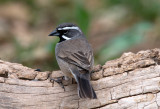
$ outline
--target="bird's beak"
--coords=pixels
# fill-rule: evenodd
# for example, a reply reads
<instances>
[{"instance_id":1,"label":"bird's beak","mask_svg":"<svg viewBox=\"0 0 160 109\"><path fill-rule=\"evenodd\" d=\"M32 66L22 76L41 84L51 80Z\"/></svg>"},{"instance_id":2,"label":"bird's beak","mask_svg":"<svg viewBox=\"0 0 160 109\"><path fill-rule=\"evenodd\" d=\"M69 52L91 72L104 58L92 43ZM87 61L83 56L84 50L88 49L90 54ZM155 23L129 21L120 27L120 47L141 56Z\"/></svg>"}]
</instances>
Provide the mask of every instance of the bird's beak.
<instances>
[{"instance_id":1,"label":"bird's beak","mask_svg":"<svg viewBox=\"0 0 160 109\"><path fill-rule=\"evenodd\" d=\"M56 31L58 30L55 30L48 35L49 36L59 36L60 34Z\"/></svg>"}]
</instances>

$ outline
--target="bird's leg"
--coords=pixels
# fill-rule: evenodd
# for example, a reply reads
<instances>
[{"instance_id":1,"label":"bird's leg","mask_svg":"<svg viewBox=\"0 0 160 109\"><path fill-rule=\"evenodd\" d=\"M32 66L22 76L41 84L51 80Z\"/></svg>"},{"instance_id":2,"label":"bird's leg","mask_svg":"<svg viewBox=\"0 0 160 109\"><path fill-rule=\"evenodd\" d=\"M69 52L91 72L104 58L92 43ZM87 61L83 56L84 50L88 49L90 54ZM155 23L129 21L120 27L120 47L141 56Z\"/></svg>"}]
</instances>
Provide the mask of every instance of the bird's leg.
<instances>
[{"instance_id":1,"label":"bird's leg","mask_svg":"<svg viewBox=\"0 0 160 109\"><path fill-rule=\"evenodd\" d=\"M52 82L52 86L53 88L53 83L56 82L64 89L65 92L65 88L62 81L65 80L65 76L61 76L63 77L57 77L56 79L52 78L50 80L51 84Z\"/></svg>"}]
</instances>

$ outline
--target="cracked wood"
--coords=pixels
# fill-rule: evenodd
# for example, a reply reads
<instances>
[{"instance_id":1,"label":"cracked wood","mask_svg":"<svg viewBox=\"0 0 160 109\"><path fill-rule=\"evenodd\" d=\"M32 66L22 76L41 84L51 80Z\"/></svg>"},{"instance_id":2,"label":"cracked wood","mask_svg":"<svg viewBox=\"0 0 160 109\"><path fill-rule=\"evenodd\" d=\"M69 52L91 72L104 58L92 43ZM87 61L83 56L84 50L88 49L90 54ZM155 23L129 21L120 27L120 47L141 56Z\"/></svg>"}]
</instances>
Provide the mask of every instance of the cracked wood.
<instances>
[{"instance_id":1,"label":"cracked wood","mask_svg":"<svg viewBox=\"0 0 160 109\"><path fill-rule=\"evenodd\" d=\"M24 108L25 109L35 108L38 109L60 109L86 109L90 108L109 109L125 109L123 108L132 109L156 109L160 108L160 49L153 49L151 50L141 51L136 54L132 53L125 53L118 59L106 62L103 66L99 65L95 66L91 78L92 79L91 83L97 94L98 99L94 100L86 99L80 99L77 94L77 86L74 80L71 79L67 81L63 81L66 91L63 90L57 83L53 83L53 87L49 80L50 78L54 78L63 76L60 71L47 72L39 72L32 69L16 63L12 63L0 60L0 108L5 109L11 108L20 109Z\"/></svg>"}]
</instances>

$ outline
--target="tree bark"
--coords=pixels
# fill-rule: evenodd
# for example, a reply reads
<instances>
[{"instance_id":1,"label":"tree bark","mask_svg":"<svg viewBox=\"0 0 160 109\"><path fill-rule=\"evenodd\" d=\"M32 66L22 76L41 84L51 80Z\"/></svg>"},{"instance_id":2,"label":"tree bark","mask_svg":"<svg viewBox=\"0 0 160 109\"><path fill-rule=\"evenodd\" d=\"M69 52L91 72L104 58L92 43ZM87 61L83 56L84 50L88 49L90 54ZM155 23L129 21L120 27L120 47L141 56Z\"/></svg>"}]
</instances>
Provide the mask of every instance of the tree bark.
<instances>
[{"instance_id":1,"label":"tree bark","mask_svg":"<svg viewBox=\"0 0 160 109\"><path fill-rule=\"evenodd\" d=\"M63 76L60 71L47 72L34 71L36 70L21 65L21 64L7 62L0 60L0 109L62 109L86 109L90 108L107 109L156 109L160 108L160 49L154 49L152 50L141 51L136 54L132 53L125 53L118 59L106 62L103 66L99 65L95 66L92 74L91 75L91 83L97 95L98 99L80 99L77 94L77 85L74 80L64 80L63 83L65 86L65 91L55 81L53 84L50 82L50 78L55 78Z\"/></svg>"}]
</instances>

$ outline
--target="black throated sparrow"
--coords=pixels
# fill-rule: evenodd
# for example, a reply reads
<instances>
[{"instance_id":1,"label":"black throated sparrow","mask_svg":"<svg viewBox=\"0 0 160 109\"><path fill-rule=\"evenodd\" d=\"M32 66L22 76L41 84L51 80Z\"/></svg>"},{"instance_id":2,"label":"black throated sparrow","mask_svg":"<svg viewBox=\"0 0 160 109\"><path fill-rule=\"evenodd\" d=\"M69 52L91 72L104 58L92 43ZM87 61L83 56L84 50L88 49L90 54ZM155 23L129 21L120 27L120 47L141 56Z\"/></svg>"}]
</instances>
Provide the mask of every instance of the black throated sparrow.
<instances>
[{"instance_id":1,"label":"black throated sparrow","mask_svg":"<svg viewBox=\"0 0 160 109\"><path fill-rule=\"evenodd\" d=\"M92 69L94 62L93 54L92 49L90 45L87 41L80 28L73 24L69 23L65 23L60 25L54 30L54 31L49 34L49 36L57 36L61 39L60 40L57 44L55 49L55 53L57 61L61 70L64 74L65 76L70 77L74 77L78 85L78 94L80 98L87 98L96 99L97 97L95 92L90 83L90 73Z\"/></svg>"}]
</instances>

